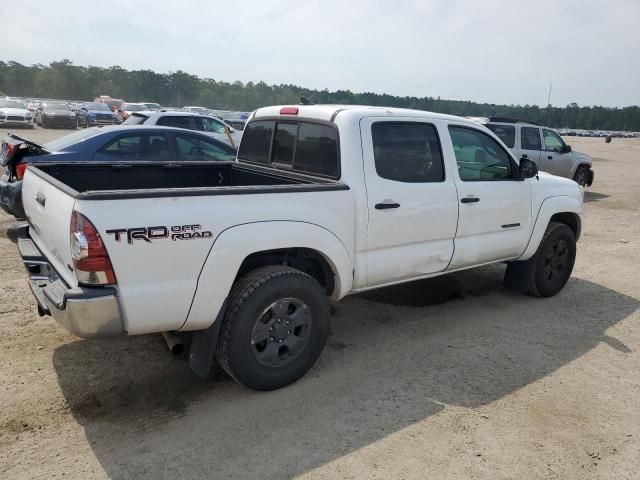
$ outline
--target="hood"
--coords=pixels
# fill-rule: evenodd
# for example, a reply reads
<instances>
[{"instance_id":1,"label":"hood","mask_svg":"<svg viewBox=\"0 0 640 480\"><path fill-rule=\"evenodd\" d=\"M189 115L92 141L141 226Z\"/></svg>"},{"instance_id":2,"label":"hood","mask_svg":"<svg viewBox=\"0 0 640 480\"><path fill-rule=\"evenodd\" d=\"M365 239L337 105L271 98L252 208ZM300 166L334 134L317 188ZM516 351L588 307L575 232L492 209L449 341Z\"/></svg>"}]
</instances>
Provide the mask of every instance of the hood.
<instances>
[{"instance_id":1,"label":"hood","mask_svg":"<svg viewBox=\"0 0 640 480\"><path fill-rule=\"evenodd\" d=\"M573 149L574 157L578 160L579 160L581 164L585 164L592 165L592 158L588 155L584 153L574 150Z\"/></svg>"},{"instance_id":2,"label":"hood","mask_svg":"<svg viewBox=\"0 0 640 480\"><path fill-rule=\"evenodd\" d=\"M582 204L583 195L578 184L570 179L554 175L544 172L539 172L538 176L539 180L537 181L534 177L532 180L532 188L542 193L544 198L555 196L567 196L577 198Z\"/></svg>"},{"instance_id":3,"label":"hood","mask_svg":"<svg viewBox=\"0 0 640 480\"><path fill-rule=\"evenodd\" d=\"M115 115L113 111L109 110L109 111L102 110L98 110L88 109L86 113L96 115L100 114L113 116Z\"/></svg>"},{"instance_id":4,"label":"hood","mask_svg":"<svg viewBox=\"0 0 640 480\"><path fill-rule=\"evenodd\" d=\"M4 113L8 115L16 115L23 116L31 113L30 111L26 109L14 108L10 108L0 107L0 112Z\"/></svg>"}]
</instances>

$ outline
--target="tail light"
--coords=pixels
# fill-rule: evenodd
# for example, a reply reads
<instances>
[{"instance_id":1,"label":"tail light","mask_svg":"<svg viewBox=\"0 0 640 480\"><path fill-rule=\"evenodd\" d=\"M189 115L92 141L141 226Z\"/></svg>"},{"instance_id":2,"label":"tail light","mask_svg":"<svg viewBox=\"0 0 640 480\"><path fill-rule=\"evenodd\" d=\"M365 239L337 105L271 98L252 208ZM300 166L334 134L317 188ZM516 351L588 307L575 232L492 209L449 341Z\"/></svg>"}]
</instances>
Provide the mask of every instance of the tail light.
<instances>
[{"instance_id":1,"label":"tail light","mask_svg":"<svg viewBox=\"0 0 640 480\"><path fill-rule=\"evenodd\" d=\"M15 165L15 169L16 175L17 180L22 180L24 176L26 168L28 164L26 163L19 163Z\"/></svg>"},{"instance_id":2,"label":"tail light","mask_svg":"<svg viewBox=\"0 0 640 480\"><path fill-rule=\"evenodd\" d=\"M117 282L110 259L100 235L92 223L82 214L74 210L72 214L70 227L71 247L71 254L77 279L80 284L92 286L115 284Z\"/></svg>"}]
</instances>

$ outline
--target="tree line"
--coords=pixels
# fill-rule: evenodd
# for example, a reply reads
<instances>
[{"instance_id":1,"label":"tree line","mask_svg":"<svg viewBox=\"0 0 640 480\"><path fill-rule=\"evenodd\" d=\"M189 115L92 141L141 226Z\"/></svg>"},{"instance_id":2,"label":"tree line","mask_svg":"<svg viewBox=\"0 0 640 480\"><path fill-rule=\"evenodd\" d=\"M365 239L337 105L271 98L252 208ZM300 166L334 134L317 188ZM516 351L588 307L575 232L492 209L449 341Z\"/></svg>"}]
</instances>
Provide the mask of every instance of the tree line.
<instances>
[{"instance_id":1,"label":"tree line","mask_svg":"<svg viewBox=\"0 0 640 480\"><path fill-rule=\"evenodd\" d=\"M186 105L198 105L214 109L250 111L261 106L298 103L302 96L314 103L333 104L360 104L417 109L463 116L505 116L529 120L558 128L565 128L640 131L640 106L613 108L598 106L578 106L575 102L563 107L541 107L534 105L501 105L442 99L438 97L397 96L372 93L355 93L348 90L314 90L287 84L269 85L264 82L225 82L196 76L180 70L165 74L147 70L128 70L119 66L103 67L74 65L70 60L55 61L48 65L38 64L27 66L14 61L0 61L0 91L7 95L17 96L74 100L90 100L99 95L107 95L132 101L156 102L166 106L180 107Z\"/></svg>"}]
</instances>

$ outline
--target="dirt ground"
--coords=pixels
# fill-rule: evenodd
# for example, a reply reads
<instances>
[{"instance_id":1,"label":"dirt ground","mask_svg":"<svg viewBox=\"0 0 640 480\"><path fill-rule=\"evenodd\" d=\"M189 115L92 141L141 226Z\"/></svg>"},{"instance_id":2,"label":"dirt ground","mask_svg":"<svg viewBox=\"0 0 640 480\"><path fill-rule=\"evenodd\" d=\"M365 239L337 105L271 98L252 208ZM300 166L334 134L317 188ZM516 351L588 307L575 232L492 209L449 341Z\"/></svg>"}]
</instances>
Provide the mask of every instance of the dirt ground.
<instances>
[{"instance_id":1,"label":"dirt ground","mask_svg":"<svg viewBox=\"0 0 640 480\"><path fill-rule=\"evenodd\" d=\"M552 299L539 299L507 293L501 286L504 266L496 266L395 287L348 298L336 306L329 343L315 368L295 385L270 393L255 393L225 379L204 383L189 370L186 359L169 356L160 335L102 340L82 340L67 333L50 318L39 318L15 247L3 233L12 220L0 213L0 479L98 478L359 479L533 479L638 478L640 474L640 208L640 140L570 138L573 147L594 156L595 184L586 194L587 219L572 279L562 293ZM38 130L24 133L43 140L66 132Z\"/></svg>"}]
</instances>

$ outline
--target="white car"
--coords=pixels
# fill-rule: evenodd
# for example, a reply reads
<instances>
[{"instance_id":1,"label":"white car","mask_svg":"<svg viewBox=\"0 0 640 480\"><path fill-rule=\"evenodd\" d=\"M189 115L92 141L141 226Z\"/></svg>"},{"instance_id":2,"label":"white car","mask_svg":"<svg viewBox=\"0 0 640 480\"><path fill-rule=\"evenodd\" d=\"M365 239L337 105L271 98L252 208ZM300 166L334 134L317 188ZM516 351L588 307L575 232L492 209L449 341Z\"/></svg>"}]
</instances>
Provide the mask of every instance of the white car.
<instances>
[{"instance_id":1,"label":"white car","mask_svg":"<svg viewBox=\"0 0 640 480\"><path fill-rule=\"evenodd\" d=\"M242 131L236 129L219 119L211 116L181 111L175 111L162 110L158 111L148 111L132 112L124 123L126 125L132 125L137 124L165 126L195 130L206 134L218 140L237 148L240 142L242 135Z\"/></svg>"},{"instance_id":2,"label":"white car","mask_svg":"<svg viewBox=\"0 0 640 480\"><path fill-rule=\"evenodd\" d=\"M336 105L262 107L250 117L235 162L212 162L206 165L180 162L130 164L129 168L100 168L90 164L29 165L24 178L23 196L28 225L15 227L7 236L17 241L41 315L50 315L79 336L133 335L165 332L193 332L189 362L197 373L206 377L215 359L235 380L253 389L268 390L284 386L303 376L320 356L329 332L330 302L354 293L494 263L507 263L505 285L544 298L561 291L571 275L583 221L583 197L579 186L571 180L538 172L534 161L515 158L496 135L480 125L459 117L405 109Z\"/></svg>"},{"instance_id":3,"label":"white car","mask_svg":"<svg viewBox=\"0 0 640 480\"><path fill-rule=\"evenodd\" d=\"M0 126L7 125L18 125L33 128L33 116L25 103L19 100L9 99L0 99Z\"/></svg>"}]
</instances>

